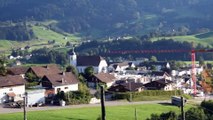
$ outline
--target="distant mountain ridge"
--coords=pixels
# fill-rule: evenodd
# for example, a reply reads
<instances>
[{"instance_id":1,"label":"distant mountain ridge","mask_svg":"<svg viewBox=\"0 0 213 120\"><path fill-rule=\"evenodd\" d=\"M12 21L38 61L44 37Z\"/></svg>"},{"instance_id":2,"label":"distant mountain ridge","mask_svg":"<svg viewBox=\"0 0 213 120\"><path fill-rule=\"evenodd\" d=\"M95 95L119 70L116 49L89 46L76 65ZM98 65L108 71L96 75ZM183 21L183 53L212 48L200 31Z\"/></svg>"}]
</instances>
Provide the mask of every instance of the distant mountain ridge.
<instances>
[{"instance_id":1,"label":"distant mountain ridge","mask_svg":"<svg viewBox=\"0 0 213 120\"><path fill-rule=\"evenodd\" d=\"M56 24L52 24L51 27L59 29L66 32L73 33L80 32L82 35L87 36L103 37L111 35L119 35L130 34L135 35L155 30L164 30L177 29L181 26L186 26L190 29L197 29L204 28L213 29L213 25L210 23L213 19L213 7L212 9L213 1L211 0L114 0L116 1L110 0L0 0L0 19L2 22L9 21L15 22L26 21L33 21L56 20L59 22Z\"/></svg>"}]
</instances>

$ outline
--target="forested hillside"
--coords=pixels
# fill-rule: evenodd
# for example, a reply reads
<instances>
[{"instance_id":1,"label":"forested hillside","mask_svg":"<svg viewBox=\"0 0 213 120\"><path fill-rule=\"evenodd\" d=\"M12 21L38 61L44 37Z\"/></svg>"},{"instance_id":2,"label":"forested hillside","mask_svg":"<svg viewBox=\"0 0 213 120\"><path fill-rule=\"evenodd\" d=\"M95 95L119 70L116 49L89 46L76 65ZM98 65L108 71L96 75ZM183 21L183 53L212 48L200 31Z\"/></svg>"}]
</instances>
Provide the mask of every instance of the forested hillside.
<instances>
[{"instance_id":1,"label":"forested hillside","mask_svg":"<svg viewBox=\"0 0 213 120\"><path fill-rule=\"evenodd\" d=\"M213 19L213 7L212 9L213 1L211 0L0 0L0 18L1 22L9 21L12 23L23 21L34 21L55 20L59 22L50 26L55 29L72 33L78 32L82 34L81 35L94 38L100 38L105 37L111 35L117 36L118 35L125 35L129 34L134 35L139 34L143 34L147 33L151 31L155 31L166 32L176 30L185 30L187 34L191 33L196 32L203 28L212 29L213 25L211 22ZM0 28L0 33L2 31Z\"/></svg>"}]
</instances>

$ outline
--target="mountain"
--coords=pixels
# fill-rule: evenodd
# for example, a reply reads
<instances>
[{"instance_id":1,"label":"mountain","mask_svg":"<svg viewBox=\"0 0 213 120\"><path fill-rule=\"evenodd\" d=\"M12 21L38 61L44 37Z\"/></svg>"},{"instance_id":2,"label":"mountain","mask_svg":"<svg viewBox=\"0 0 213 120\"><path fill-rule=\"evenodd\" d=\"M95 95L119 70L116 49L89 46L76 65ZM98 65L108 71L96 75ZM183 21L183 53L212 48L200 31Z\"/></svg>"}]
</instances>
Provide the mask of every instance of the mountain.
<instances>
[{"instance_id":1,"label":"mountain","mask_svg":"<svg viewBox=\"0 0 213 120\"><path fill-rule=\"evenodd\" d=\"M204 28L212 30L213 28L213 24L211 23L213 19L213 13L210 11L213 11L213 0L0 0L0 30L0 34L8 34L1 31L3 31L1 27L5 27L5 23L11 23L9 29L13 23L37 21L43 21L54 20L58 23L50 24L49 25L50 28L56 31L61 31L71 33L80 33L80 35L93 38L102 38L108 36L133 35L139 35L155 31L165 32L175 30L180 30L181 27L184 27L188 29L187 34L196 32ZM25 35L27 39L32 39L35 37L32 32L30 35ZM22 29L26 32L31 31L30 28ZM18 35L20 32L14 32ZM23 37L13 37L16 38L24 38Z\"/></svg>"}]
</instances>

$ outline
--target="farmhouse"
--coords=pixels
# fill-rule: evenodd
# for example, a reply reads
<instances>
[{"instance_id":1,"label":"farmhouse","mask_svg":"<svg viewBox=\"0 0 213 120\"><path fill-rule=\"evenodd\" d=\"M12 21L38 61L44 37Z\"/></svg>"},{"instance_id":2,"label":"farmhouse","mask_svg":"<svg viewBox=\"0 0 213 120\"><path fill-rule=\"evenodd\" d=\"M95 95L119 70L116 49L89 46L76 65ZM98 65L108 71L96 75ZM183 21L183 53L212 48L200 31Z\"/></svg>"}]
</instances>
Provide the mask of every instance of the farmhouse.
<instances>
[{"instance_id":1,"label":"farmhouse","mask_svg":"<svg viewBox=\"0 0 213 120\"><path fill-rule=\"evenodd\" d=\"M24 99L22 97L22 96L25 92L25 80L19 75L12 75L14 76L9 75L7 76L1 76L0 79L0 103L10 102L14 102L20 100Z\"/></svg>"},{"instance_id":2,"label":"farmhouse","mask_svg":"<svg viewBox=\"0 0 213 120\"><path fill-rule=\"evenodd\" d=\"M47 75L46 75L41 79L41 83L42 87L44 87L48 91L47 93L57 94L58 92L62 91L66 92L71 91L77 91L78 89L78 84L79 82L76 77L72 72L62 72L62 73Z\"/></svg>"},{"instance_id":3,"label":"farmhouse","mask_svg":"<svg viewBox=\"0 0 213 120\"><path fill-rule=\"evenodd\" d=\"M145 89L144 88L144 87L142 83L138 83L130 82L129 83L117 84L114 85L109 88L108 91L119 92L140 92Z\"/></svg>"},{"instance_id":4,"label":"farmhouse","mask_svg":"<svg viewBox=\"0 0 213 120\"><path fill-rule=\"evenodd\" d=\"M144 84L145 88L148 90L162 90L169 91L174 89L173 86L173 82L170 80L168 80L164 78L162 79L157 80L153 81L149 82L151 83Z\"/></svg>"}]
</instances>

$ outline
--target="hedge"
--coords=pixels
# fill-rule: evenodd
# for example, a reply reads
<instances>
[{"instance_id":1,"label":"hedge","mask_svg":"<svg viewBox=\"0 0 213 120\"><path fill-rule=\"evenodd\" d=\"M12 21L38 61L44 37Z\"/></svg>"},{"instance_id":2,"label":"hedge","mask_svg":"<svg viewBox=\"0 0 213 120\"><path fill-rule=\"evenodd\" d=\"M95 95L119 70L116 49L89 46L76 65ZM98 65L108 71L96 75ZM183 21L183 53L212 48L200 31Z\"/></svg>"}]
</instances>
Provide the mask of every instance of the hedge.
<instances>
[{"instance_id":1,"label":"hedge","mask_svg":"<svg viewBox=\"0 0 213 120\"><path fill-rule=\"evenodd\" d=\"M183 92L179 90L170 91L156 90L144 90L146 91L138 92L127 92L123 93L121 92L113 93L112 98L113 99L115 100L120 99L125 99L129 100L132 99L130 100L134 99L132 100L143 97L144 96L151 96L149 97L154 96L167 96L171 97L169 96L175 96L173 95L179 96L183 94Z\"/></svg>"}]
</instances>

